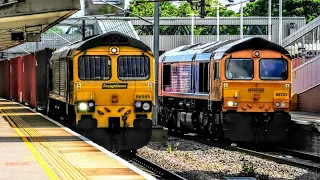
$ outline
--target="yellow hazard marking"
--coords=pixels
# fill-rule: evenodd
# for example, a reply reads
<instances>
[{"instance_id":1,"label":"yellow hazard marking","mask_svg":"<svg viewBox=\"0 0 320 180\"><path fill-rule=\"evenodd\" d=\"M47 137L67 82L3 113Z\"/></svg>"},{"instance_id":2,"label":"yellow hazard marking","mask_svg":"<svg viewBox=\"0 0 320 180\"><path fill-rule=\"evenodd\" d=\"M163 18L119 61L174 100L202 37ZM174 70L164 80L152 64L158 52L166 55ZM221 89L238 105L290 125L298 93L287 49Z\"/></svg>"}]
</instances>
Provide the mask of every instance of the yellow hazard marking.
<instances>
[{"instance_id":1,"label":"yellow hazard marking","mask_svg":"<svg viewBox=\"0 0 320 180\"><path fill-rule=\"evenodd\" d=\"M45 172L49 177L51 179L59 179L58 177L42 157L27 139L21 132L13 122L6 114L3 110L0 109L0 113L1 112L3 116L5 116L8 121L10 124L21 138L30 150L39 163L42 168L43 168Z\"/></svg>"}]
</instances>

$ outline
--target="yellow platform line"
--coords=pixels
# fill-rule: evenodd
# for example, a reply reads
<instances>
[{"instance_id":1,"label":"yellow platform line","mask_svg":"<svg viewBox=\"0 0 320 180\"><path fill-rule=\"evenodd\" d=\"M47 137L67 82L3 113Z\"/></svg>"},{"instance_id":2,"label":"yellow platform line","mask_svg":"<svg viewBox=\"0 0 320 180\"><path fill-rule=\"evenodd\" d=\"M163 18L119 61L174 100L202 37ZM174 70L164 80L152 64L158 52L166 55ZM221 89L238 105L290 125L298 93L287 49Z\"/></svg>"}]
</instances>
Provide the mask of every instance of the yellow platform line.
<instances>
[{"instance_id":1,"label":"yellow platform line","mask_svg":"<svg viewBox=\"0 0 320 180\"><path fill-rule=\"evenodd\" d=\"M30 139L36 141L34 142L33 142L39 149L42 153L41 154L51 161L52 167L53 165L55 170L56 169L59 175L63 176L63 179L72 179L76 178L78 180L82 179L86 179L82 173L76 168L67 160L63 157L61 153L52 146L51 143L47 142L46 139L41 136L35 129L31 127L25 122L20 118L16 117L12 117L17 124L19 124L19 128L23 128L24 132L29 135Z\"/></svg>"},{"instance_id":2,"label":"yellow platform line","mask_svg":"<svg viewBox=\"0 0 320 180\"><path fill-rule=\"evenodd\" d=\"M49 166L47 163L32 145L27 139L20 131L17 127L12 121L6 114L3 110L0 109L0 113L1 112L3 116L5 116L8 121L12 127L13 127L16 132L21 138L26 145L30 150L43 169L50 179L55 180L59 180L58 176L54 173L54 172Z\"/></svg>"},{"instance_id":3,"label":"yellow platform line","mask_svg":"<svg viewBox=\"0 0 320 180\"><path fill-rule=\"evenodd\" d=\"M10 118L12 119L13 123L16 123L19 128L24 132L24 134L28 136L34 145L42 155L47 160L51 166L62 179L87 179L83 173L78 169L71 164L53 145L44 138L43 138L41 134L37 132L34 128L27 123L19 116L11 116ZM3 111L7 116L8 118L8 115Z\"/></svg>"}]
</instances>

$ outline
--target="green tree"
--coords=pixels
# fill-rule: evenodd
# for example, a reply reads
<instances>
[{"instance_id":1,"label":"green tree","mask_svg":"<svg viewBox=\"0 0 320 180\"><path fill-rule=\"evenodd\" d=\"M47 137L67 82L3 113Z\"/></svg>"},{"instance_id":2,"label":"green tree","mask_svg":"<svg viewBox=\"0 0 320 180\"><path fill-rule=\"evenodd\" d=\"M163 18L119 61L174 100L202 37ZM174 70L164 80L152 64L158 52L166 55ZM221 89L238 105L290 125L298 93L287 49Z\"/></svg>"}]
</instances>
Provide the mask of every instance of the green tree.
<instances>
[{"instance_id":1,"label":"green tree","mask_svg":"<svg viewBox=\"0 0 320 180\"><path fill-rule=\"evenodd\" d=\"M51 28L44 33L47 34L55 34L53 33L56 32L55 33L59 34L63 34L63 30L60 28L56 26L55 26ZM55 31L54 32L53 32L51 31Z\"/></svg>"},{"instance_id":2,"label":"green tree","mask_svg":"<svg viewBox=\"0 0 320 180\"><path fill-rule=\"evenodd\" d=\"M161 2L160 5L160 16L163 17L190 17L193 13L195 17L199 16L200 11L198 7L196 10L195 6L192 10L190 3L186 2L181 2L178 7L172 4L172 2ZM154 5L152 2L148 3L146 1L148 0L134 0L130 2L129 11L130 11L142 17L153 17L154 13ZM220 6L219 11L219 15L224 17L235 16L236 14L234 11L230 10L223 6L218 2L218 0L213 1L209 0L206 0L206 4L210 4L210 7L206 7L206 11L208 11L207 17L216 17L216 6L218 5ZM194 35L208 34L211 28L212 27L202 26L196 26L194 30ZM163 32L169 27L161 26L160 28L162 33ZM238 31L237 30L238 27L229 29L232 31ZM147 3L142 3L136 4L137 1L141 2L145 2ZM189 29L191 29L191 26L189 26ZM132 16L134 15L129 15Z\"/></svg>"},{"instance_id":3,"label":"green tree","mask_svg":"<svg viewBox=\"0 0 320 180\"><path fill-rule=\"evenodd\" d=\"M135 14L136 14L142 17L153 17L154 13L154 3L152 2L145 2L148 0L134 0L130 2L129 8L128 10ZM177 16L178 14L178 8L170 2L161 2L160 5L160 16L162 17L166 17ZM144 3L141 3L137 4L137 1L142 2ZM135 15L129 14L129 16L133 16Z\"/></svg>"},{"instance_id":4,"label":"green tree","mask_svg":"<svg viewBox=\"0 0 320 180\"><path fill-rule=\"evenodd\" d=\"M307 22L309 22L320 15L320 0L284 0L283 3L283 16L302 16L306 17ZM257 0L256 2L252 3L248 3L246 7L244 7L244 16L268 16L268 1L266 0ZM272 16L278 16L279 14L279 0L272 0Z\"/></svg>"},{"instance_id":5,"label":"green tree","mask_svg":"<svg viewBox=\"0 0 320 180\"><path fill-rule=\"evenodd\" d=\"M104 5L100 8L98 10L98 14L113 14L119 11L119 9L115 7L108 4Z\"/></svg>"}]
</instances>

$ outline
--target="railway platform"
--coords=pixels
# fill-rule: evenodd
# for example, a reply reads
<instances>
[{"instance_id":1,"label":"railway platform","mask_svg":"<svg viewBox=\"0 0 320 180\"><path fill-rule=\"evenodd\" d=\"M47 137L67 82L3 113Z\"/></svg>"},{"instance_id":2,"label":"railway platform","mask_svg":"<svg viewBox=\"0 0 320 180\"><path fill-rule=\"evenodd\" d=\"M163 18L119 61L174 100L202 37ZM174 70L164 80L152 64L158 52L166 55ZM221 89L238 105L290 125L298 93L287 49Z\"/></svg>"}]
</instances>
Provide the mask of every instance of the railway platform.
<instances>
[{"instance_id":1,"label":"railway platform","mask_svg":"<svg viewBox=\"0 0 320 180\"><path fill-rule=\"evenodd\" d=\"M290 111L291 118L293 122L297 124L302 125L306 128L306 127L310 127L306 129L309 129L310 128L317 132L320 132L320 115L319 113L315 113L300 111L292 111L291 113Z\"/></svg>"},{"instance_id":2,"label":"railway platform","mask_svg":"<svg viewBox=\"0 0 320 180\"><path fill-rule=\"evenodd\" d=\"M299 111L291 111L290 114L293 121L297 122L301 122L303 121L308 124L315 124L320 126L320 114L316 113L307 112Z\"/></svg>"},{"instance_id":3,"label":"railway platform","mask_svg":"<svg viewBox=\"0 0 320 180\"><path fill-rule=\"evenodd\" d=\"M155 178L141 170L86 138L76 133L45 116L36 112L29 108L17 103L0 98L0 172L0 179L30 179L34 180L57 179L75 179L79 180L84 179L109 179L107 180L116 179L122 180L129 179L155 179Z\"/></svg>"}]
</instances>

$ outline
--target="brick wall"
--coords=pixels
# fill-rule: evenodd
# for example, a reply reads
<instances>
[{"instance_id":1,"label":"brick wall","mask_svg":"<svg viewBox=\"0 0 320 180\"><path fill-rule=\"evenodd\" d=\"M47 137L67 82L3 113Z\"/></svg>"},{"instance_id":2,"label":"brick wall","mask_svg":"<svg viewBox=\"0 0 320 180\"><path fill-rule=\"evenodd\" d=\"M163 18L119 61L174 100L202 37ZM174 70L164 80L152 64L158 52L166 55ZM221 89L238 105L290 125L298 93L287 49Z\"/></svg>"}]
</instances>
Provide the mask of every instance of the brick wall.
<instances>
[{"instance_id":1,"label":"brick wall","mask_svg":"<svg viewBox=\"0 0 320 180\"><path fill-rule=\"evenodd\" d=\"M298 110L302 111L311 112L320 113L320 85L317 86L309 90L298 95Z\"/></svg>"}]
</instances>

